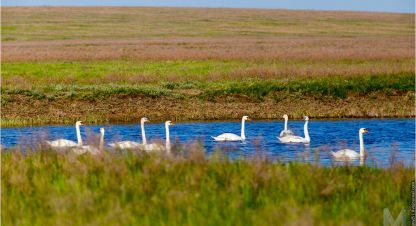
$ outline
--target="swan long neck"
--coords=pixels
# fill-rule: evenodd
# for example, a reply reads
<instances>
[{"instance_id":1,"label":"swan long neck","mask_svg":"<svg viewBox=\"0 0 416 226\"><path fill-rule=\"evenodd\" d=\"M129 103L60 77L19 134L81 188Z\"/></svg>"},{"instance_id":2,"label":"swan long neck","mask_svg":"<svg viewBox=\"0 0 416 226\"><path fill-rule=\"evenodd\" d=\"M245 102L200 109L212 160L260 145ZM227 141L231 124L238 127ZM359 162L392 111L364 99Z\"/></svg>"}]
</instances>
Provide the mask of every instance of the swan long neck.
<instances>
[{"instance_id":1,"label":"swan long neck","mask_svg":"<svg viewBox=\"0 0 416 226\"><path fill-rule=\"evenodd\" d=\"M80 126L78 125L76 125L76 131L78 146L82 146L83 144L81 135L80 130Z\"/></svg>"},{"instance_id":2,"label":"swan long neck","mask_svg":"<svg viewBox=\"0 0 416 226\"><path fill-rule=\"evenodd\" d=\"M165 143L166 147L166 150L169 151L170 151L171 146L170 139L169 125L167 124L165 124L166 136L166 145Z\"/></svg>"},{"instance_id":3,"label":"swan long neck","mask_svg":"<svg viewBox=\"0 0 416 226\"><path fill-rule=\"evenodd\" d=\"M309 143L310 139L310 138L308 130L308 121L305 121L304 128L304 134L305 138Z\"/></svg>"},{"instance_id":4,"label":"swan long neck","mask_svg":"<svg viewBox=\"0 0 416 226\"><path fill-rule=\"evenodd\" d=\"M104 149L104 131L102 131L101 134L100 138L99 149L102 150Z\"/></svg>"},{"instance_id":5,"label":"swan long neck","mask_svg":"<svg viewBox=\"0 0 416 226\"><path fill-rule=\"evenodd\" d=\"M246 139L245 132L245 119L242 119L241 132L241 136L242 140L245 140Z\"/></svg>"},{"instance_id":6,"label":"swan long neck","mask_svg":"<svg viewBox=\"0 0 416 226\"><path fill-rule=\"evenodd\" d=\"M285 131L288 130L288 119L289 118L285 117L285 121L284 128Z\"/></svg>"},{"instance_id":7,"label":"swan long neck","mask_svg":"<svg viewBox=\"0 0 416 226\"><path fill-rule=\"evenodd\" d=\"M146 136L145 134L144 121L141 121L141 128L142 140L142 144L145 145L147 144Z\"/></svg>"},{"instance_id":8,"label":"swan long neck","mask_svg":"<svg viewBox=\"0 0 416 226\"><path fill-rule=\"evenodd\" d=\"M359 135L360 149L360 157L364 157L365 156L364 143L363 139L363 135L360 131Z\"/></svg>"}]
</instances>

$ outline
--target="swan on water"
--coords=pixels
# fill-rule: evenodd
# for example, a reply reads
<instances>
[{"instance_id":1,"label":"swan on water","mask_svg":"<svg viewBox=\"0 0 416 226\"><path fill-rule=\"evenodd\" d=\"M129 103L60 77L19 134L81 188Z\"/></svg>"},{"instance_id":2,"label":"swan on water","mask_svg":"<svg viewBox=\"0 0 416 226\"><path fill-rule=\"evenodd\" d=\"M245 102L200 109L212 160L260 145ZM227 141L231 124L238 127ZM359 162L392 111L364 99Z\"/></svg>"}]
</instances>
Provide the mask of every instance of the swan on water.
<instances>
[{"instance_id":1,"label":"swan on water","mask_svg":"<svg viewBox=\"0 0 416 226\"><path fill-rule=\"evenodd\" d=\"M174 123L170 121L166 121L165 124L165 134L166 138L165 142L165 146L164 146L161 144L155 143L143 145L144 146L139 149L141 149L148 152L155 151L161 151L165 150L169 153L171 149L170 134L169 126L173 126L174 124Z\"/></svg>"},{"instance_id":2,"label":"swan on water","mask_svg":"<svg viewBox=\"0 0 416 226\"><path fill-rule=\"evenodd\" d=\"M309 144L310 142L310 138L308 130L308 124L309 118L308 116L304 116L305 123L304 126L304 136L306 137L302 137L293 135L289 135L282 137L278 137L279 141L283 143L300 143Z\"/></svg>"},{"instance_id":3,"label":"swan on water","mask_svg":"<svg viewBox=\"0 0 416 226\"><path fill-rule=\"evenodd\" d=\"M242 117L241 128L241 136L235 135L237 134L229 133L224 133L216 137L211 137L216 141L245 141L246 138L245 133L245 121L248 120L249 122L250 118L248 116L244 116Z\"/></svg>"},{"instance_id":4,"label":"swan on water","mask_svg":"<svg viewBox=\"0 0 416 226\"><path fill-rule=\"evenodd\" d=\"M79 146L72 149L73 152L77 154L83 154L88 152L92 154L97 154L104 150L104 136L105 132L104 128L100 128L100 139L98 148L94 146L90 145Z\"/></svg>"},{"instance_id":5,"label":"swan on water","mask_svg":"<svg viewBox=\"0 0 416 226\"><path fill-rule=\"evenodd\" d=\"M364 147L363 134L370 132L365 128L361 128L359 131L359 138L360 148L359 153L351 149L343 149L336 152L331 152L331 155L335 158L341 160L348 160L360 158L364 158L365 156L365 151Z\"/></svg>"},{"instance_id":6,"label":"swan on water","mask_svg":"<svg viewBox=\"0 0 416 226\"><path fill-rule=\"evenodd\" d=\"M52 141L46 141L46 142L50 147L55 148L67 148L71 147L82 146L82 140L80 130L80 126L83 125L81 121L77 121L75 124L77 140L77 143L71 140L61 139L56 140Z\"/></svg>"},{"instance_id":7,"label":"swan on water","mask_svg":"<svg viewBox=\"0 0 416 226\"><path fill-rule=\"evenodd\" d=\"M289 135L295 135L292 130L288 129L288 115L286 114L284 114L283 117L285 119L284 130L281 131L279 136L282 137Z\"/></svg>"},{"instance_id":8,"label":"swan on water","mask_svg":"<svg viewBox=\"0 0 416 226\"><path fill-rule=\"evenodd\" d=\"M142 139L142 143L131 141L124 141L112 143L109 144L110 147L124 149L134 149L143 148L143 146L147 145L147 143L144 126L145 122L150 122L147 117L143 117L142 119L141 117L141 129Z\"/></svg>"}]
</instances>

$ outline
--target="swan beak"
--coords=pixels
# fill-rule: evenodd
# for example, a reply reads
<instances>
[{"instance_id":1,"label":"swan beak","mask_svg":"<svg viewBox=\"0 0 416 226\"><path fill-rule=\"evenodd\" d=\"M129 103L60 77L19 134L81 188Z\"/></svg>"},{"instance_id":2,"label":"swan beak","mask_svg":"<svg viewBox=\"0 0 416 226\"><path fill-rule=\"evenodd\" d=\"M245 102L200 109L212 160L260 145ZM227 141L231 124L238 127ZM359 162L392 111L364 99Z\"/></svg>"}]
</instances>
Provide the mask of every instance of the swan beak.
<instances>
[{"instance_id":1,"label":"swan beak","mask_svg":"<svg viewBox=\"0 0 416 226\"><path fill-rule=\"evenodd\" d=\"M172 121L170 124L171 125L175 125Z\"/></svg>"},{"instance_id":2,"label":"swan beak","mask_svg":"<svg viewBox=\"0 0 416 226\"><path fill-rule=\"evenodd\" d=\"M247 117L247 121L251 121L251 118Z\"/></svg>"},{"instance_id":3,"label":"swan beak","mask_svg":"<svg viewBox=\"0 0 416 226\"><path fill-rule=\"evenodd\" d=\"M370 132L366 129L365 128L364 133L368 133Z\"/></svg>"}]
</instances>

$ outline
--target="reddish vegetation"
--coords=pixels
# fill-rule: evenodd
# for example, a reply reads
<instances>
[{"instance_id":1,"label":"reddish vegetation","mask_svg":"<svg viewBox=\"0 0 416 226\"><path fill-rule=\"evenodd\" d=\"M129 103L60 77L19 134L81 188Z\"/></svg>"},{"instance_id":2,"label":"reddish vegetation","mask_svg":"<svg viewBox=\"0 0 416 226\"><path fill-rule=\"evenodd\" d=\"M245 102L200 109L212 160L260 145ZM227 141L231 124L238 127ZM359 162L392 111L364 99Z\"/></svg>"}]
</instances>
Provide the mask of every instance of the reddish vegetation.
<instances>
[{"instance_id":1,"label":"reddish vegetation","mask_svg":"<svg viewBox=\"0 0 416 226\"><path fill-rule=\"evenodd\" d=\"M111 7L2 7L2 17L3 61L26 60L67 60L136 59L246 59L250 60L267 59L321 59L357 59L367 60L376 59L406 59L414 57L414 16L410 14L347 12L244 9L218 9Z\"/></svg>"},{"instance_id":2,"label":"reddish vegetation","mask_svg":"<svg viewBox=\"0 0 416 226\"><path fill-rule=\"evenodd\" d=\"M120 59L159 60L198 59L206 59L227 60L232 59L255 60L330 60L334 61L348 59L365 61L370 60L393 59L401 60L410 59L414 56L414 38L318 38L314 37L294 38L275 37L258 39L250 38L212 38L208 39L194 38L187 38L145 39L118 41L79 40L63 41L52 41L4 42L2 47L3 53L3 61L62 60L97 60Z\"/></svg>"}]
</instances>

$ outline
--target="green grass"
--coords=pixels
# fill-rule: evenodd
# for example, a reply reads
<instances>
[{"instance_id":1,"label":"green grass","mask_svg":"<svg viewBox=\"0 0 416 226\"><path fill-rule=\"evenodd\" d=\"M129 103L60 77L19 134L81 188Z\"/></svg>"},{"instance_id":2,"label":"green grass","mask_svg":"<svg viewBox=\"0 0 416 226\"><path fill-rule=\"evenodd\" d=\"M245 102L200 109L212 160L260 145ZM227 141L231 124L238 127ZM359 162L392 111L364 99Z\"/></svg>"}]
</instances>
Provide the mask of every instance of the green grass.
<instances>
[{"instance_id":1,"label":"green grass","mask_svg":"<svg viewBox=\"0 0 416 226\"><path fill-rule=\"evenodd\" d=\"M149 61L127 60L101 61L77 61L3 62L2 67L3 86L17 86L28 85L35 86L49 84L100 84L112 83L125 84L161 83L170 81L174 82L189 81L224 81L243 80L259 78L270 80L310 76L317 77L337 75L341 76L368 75L382 73L413 73L414 63L412 59L354 60L329 60L324 61L316 60L255 60L251 61L235 60L169 60ZM386 68L377 71L376 68ZM388 67L392 68L397 70L388 69Z\"/></svg>"},{"instance_id":2,"label":"green grass","mask_svg":"<svg viewBox=\"0 0 416 226\"><path fill-rule=\"evenodd\" d=\"M127 77L135 76L148 77L163 81L170 76L178 76L187 78L201 76L205 77L210 73L229 73L231 70L250 66L249 63L234 61L225 62L223 61L127 61L118 60L120 61L98 61L82 62L78 61L70 62L24 62L2 63L2 75L6 80L11 77L16 76L20 76L36 83L45 83L48 81L66 81L66 79L72 79L75 84L87 84L95 81L103 84L109 80L111 81L110 77L121 77L120 82L126 82ZM255 63L250 64L255 66Z\"/></svg>"},{"instance_id":3,"label":"green grass","mask_svg":"<svg viewBox=\"0 0 416 226\"><path fill-rule=\"evenodd\" d=\"M163 87L150 86L126 85L86 85L82 86L72 85L67 86L63 85L52 85L40 87L38 89L2 88L1 89L3 95L2 100L6 104L10 101L8 97L10 95L23 95L34 99L41 100L43 99L54 100L61 98L65 99L90 100L94 100L101 97L108 97L114 95L119 95L132 96L141 95L153 98L164 96L168 96L178 98L184 98L181 94L172 92L172 91Z\"/></svg>"},{"instance_id":4,"label":"green grass","mask_svg":"<svg viewBox=\"0 0 416 226\"><path fill-rule=\"evenodd\" d=\"M286 225L290 224L339 225L381 225L383 221L383 209L388 207L395 218L403 207L408 210L411 202L411 185L414 174L414 168L404 168L399 165L383 169L378 168L345 166L339 167L324 167L302 163L273 163L262 160L244 160L228 161L218 155L208 158L196 150L183 155L171 156L159 156L137 155L133 153L119 154L107 153L99 156L62 154L49 151L30 152L25 155L15 152L2 152L2 181L2 223L6 225L84 225L88 224L105 225ZM410 222L409 211L406 219Z\"/></svg>"},{"instance_id":5,"label":"green grass","mask_svg":"<svg viewBox=\"0 0 416 226\"><path fill-rule=\"evenodd\" d=\"M400 61L390 60L375 61L371 60L338 60L321 62L313 60L277 61L240 61L202 60L150 61L119 60L113 61L25 62L2 63L3 94L22 94L40 99L48 96L55 96L74 97L87 99L116 94L134 95L139 94L149 95L153 97L168 96L183 97L179 90L195 89L200 93L199 98L212 100L221 95L238 94L245 95L257 101L274 92L309 94L317 96L330 96L344 98L351 92L365 95L373 92L414 91L414 72L406 70L414 63L407 60ZM395 72L376 72L366 71L367 67L378 67L384 64L403 68ZM310 75L301 70L317 69L322 67L331 68L330 71L314 72ZM357 66L356 71L342 72L337 72L337 69L345 69ZM293 75L283 70L287 68L296 68L298 74Z\"/></svg>"},{"instance_id":6,"label":"green grass","mask_svg":"<svg viewBox=\"0 0 416 226\"><path fill-rule=\"evenodd\" d=\"M107 97L113 95L124 95L128 96L141 95L146 95L152 97L168 96L178 98L184 98L188 96L182 92L190 89L200 91L197 95L200 99L213 101L216 97L235 94L245 95L255 101L261 101L270 94L274 95L274 98L279 98L278 96L294 94L311 95L318 98L325 97L345 98L351 93L362 95L367 95L376 92L382 92L388 94L395 92L410 92L414 90L415 81L413 73L399 73L397 74L389 74L358 76L338 76L307 78L279 79L268 80L252 79L246 79L239 81L229 81L225 80L220 82L198 81L168 82L156 84L132 85L109 84L87 85L63 85L61 84L34 86L30 89L2 87L2 102L7 103L8 99L8 95L18 94L28 96L37 99L42 99L47 98L51 99L62 98L92 100L99 97Z\"/></svg>"},{"instance_id":7,"label":"green grass","mask_svg":"<svg viewBox=\"0 0 416 226\"><path fill-rule=\"evenodd\" d=\"M390 94L394 91L413 91L415 86L414 75L409 73L400 73L402 74L384 75L372 75L351 77L337 76L319 78L308 78L287 80L267 81L256 80L247 82L230 82L224 85L225 87L217 89L213 86L206 90L202 96L208 99L214 99L216 96L234 94L241 94L249 96L254 100L261 100L266 96L272 92L279 92L279 95L287 95L291 93L306 94L312 95L317 97L324 96L329 96L339 98L346 98L349 92L350 93L365 95L375 92L384 92Z\"/></svg>"}]
</instances>

